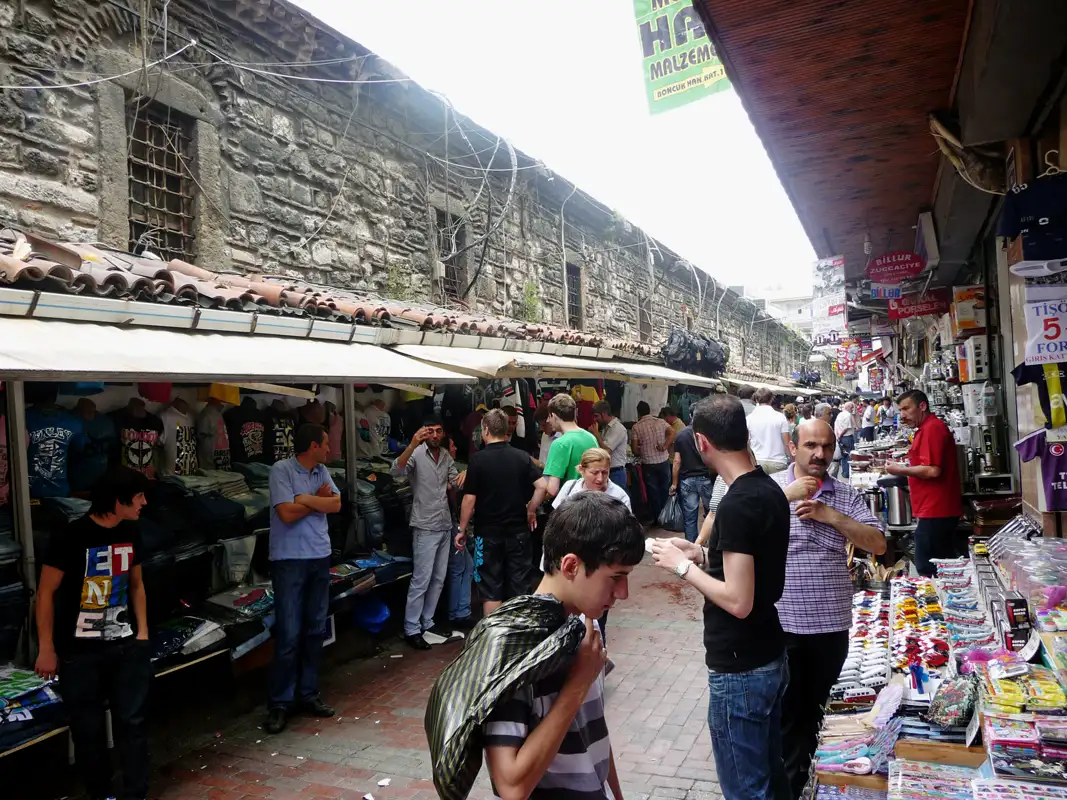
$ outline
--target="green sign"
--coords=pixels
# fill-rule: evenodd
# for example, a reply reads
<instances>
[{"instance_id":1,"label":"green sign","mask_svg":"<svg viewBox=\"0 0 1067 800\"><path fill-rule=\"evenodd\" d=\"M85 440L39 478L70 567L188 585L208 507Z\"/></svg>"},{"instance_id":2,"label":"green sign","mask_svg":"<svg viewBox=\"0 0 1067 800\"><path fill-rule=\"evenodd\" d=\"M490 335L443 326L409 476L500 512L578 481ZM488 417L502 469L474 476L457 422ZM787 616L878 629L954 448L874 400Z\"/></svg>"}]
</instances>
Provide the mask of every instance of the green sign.
<instances>
[{"instance_id":1,"label":"green sign","mask_svg":"<svg viewBox=\"0 0 1067 800\"><path fill-rule=\"evenodd\" d=\"M691 0L634 0L635 13L643 52L643 66L650 110L653 114L672 109L727 89L731 86L723 65Z\"/></svg>"}]
</instances>

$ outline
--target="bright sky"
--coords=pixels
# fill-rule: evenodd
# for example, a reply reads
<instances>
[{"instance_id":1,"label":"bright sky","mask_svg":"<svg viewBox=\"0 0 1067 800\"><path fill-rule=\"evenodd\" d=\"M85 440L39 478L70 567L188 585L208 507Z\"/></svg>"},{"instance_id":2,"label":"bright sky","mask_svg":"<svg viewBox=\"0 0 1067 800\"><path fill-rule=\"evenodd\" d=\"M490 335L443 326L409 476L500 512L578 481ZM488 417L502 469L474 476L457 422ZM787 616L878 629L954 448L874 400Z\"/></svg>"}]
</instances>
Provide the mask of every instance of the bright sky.
<instances>
[{"instance_id":1,"label":"bright sky","mask_svg":"<svg viewBox=\"0 0 1067 800\"><path fill-rule=\"evenodd\" d=\"M724 283L744 286L755 296L811 293L814 253L736 93L731 89L676 110L650 116L644 91L639 38L631 0L412 0L381 2L366 0L296 0L297 4L386 59L424 86L445 93L460 111L567 178Z\"/></svg>"}]
</instances>

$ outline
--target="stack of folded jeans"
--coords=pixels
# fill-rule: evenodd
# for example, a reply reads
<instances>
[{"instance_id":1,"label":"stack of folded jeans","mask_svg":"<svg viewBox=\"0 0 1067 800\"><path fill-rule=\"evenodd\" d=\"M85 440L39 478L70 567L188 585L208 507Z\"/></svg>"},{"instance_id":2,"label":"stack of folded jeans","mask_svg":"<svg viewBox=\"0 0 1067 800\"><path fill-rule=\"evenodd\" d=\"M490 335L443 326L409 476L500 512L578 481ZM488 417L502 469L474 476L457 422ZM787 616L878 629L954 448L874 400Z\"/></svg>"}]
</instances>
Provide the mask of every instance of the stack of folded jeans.
<instances>
[{"instance_id":1,"label":"stack of folded jeans","mask_svg":"<svg viewBox=\"0 0 1067 800\"><path fill-rule=\"evenodd\" d=\"M237 463L233 464L233 469L243 475L249 488L254 489L265 489L269 487L270 466L261 463L251 462L249 463Z\"/></svg>"},{"instance_id":2,"label":"stack of folded jeans","mask_svg":"<svg viewBox=\"0 0 1067 800\"><path fill-rule=\"evenodd\" d=\"M165 479L181 486L194 495L217 495L237 503L243 507L245 519L250 519L270 508L269 491L261 488L251 489L242 473L217 470L202 470L197 475L175 476Z\"/></svg>"}]
</instances>

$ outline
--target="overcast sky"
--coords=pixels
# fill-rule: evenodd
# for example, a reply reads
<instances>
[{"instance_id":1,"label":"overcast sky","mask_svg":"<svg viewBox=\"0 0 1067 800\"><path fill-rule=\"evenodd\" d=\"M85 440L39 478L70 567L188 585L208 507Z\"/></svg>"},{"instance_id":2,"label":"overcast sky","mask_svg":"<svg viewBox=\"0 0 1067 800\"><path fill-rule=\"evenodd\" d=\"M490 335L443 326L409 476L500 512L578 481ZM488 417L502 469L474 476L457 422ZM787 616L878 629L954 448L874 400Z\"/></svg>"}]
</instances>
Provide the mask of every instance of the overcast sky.
<instances>
[{"instance_id":1,"label":"overcast sky","mask_svg":"<svg viewBox=\"0 0 1067 800\"><path fill-rule=\"evenodd\" d=\"M752 295L810 294L814 253L735 92L730 90L656 116L649 115L643 84L640 44L631 0L392 0L383 3L366 0L296 0L297 4L386 59L426 87L446 93L457 109L572 181L723 282L746 286Z\"/></svg>"}]
</instances>

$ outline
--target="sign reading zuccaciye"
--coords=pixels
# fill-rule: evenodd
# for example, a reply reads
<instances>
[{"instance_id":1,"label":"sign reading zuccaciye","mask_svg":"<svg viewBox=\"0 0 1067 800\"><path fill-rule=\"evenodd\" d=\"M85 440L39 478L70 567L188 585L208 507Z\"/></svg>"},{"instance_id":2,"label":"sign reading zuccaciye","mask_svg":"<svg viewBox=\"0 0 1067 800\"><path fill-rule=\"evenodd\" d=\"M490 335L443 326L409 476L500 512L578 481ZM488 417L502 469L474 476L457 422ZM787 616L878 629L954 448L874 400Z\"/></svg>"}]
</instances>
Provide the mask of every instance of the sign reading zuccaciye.
<instances>
[{"instance_id":1,"label":"sign reading zuccaciye","mask_svg":"<svg viewBox=\"0 0 1067 800\"><path fill-rule=\"evenodd\" d=\"M638 26L643 55L643 68L650 112L654 114L669 110L727 89L731 86L723 65L691 0L634 0L635 15Z\"/></svg>"}]
</instances>

